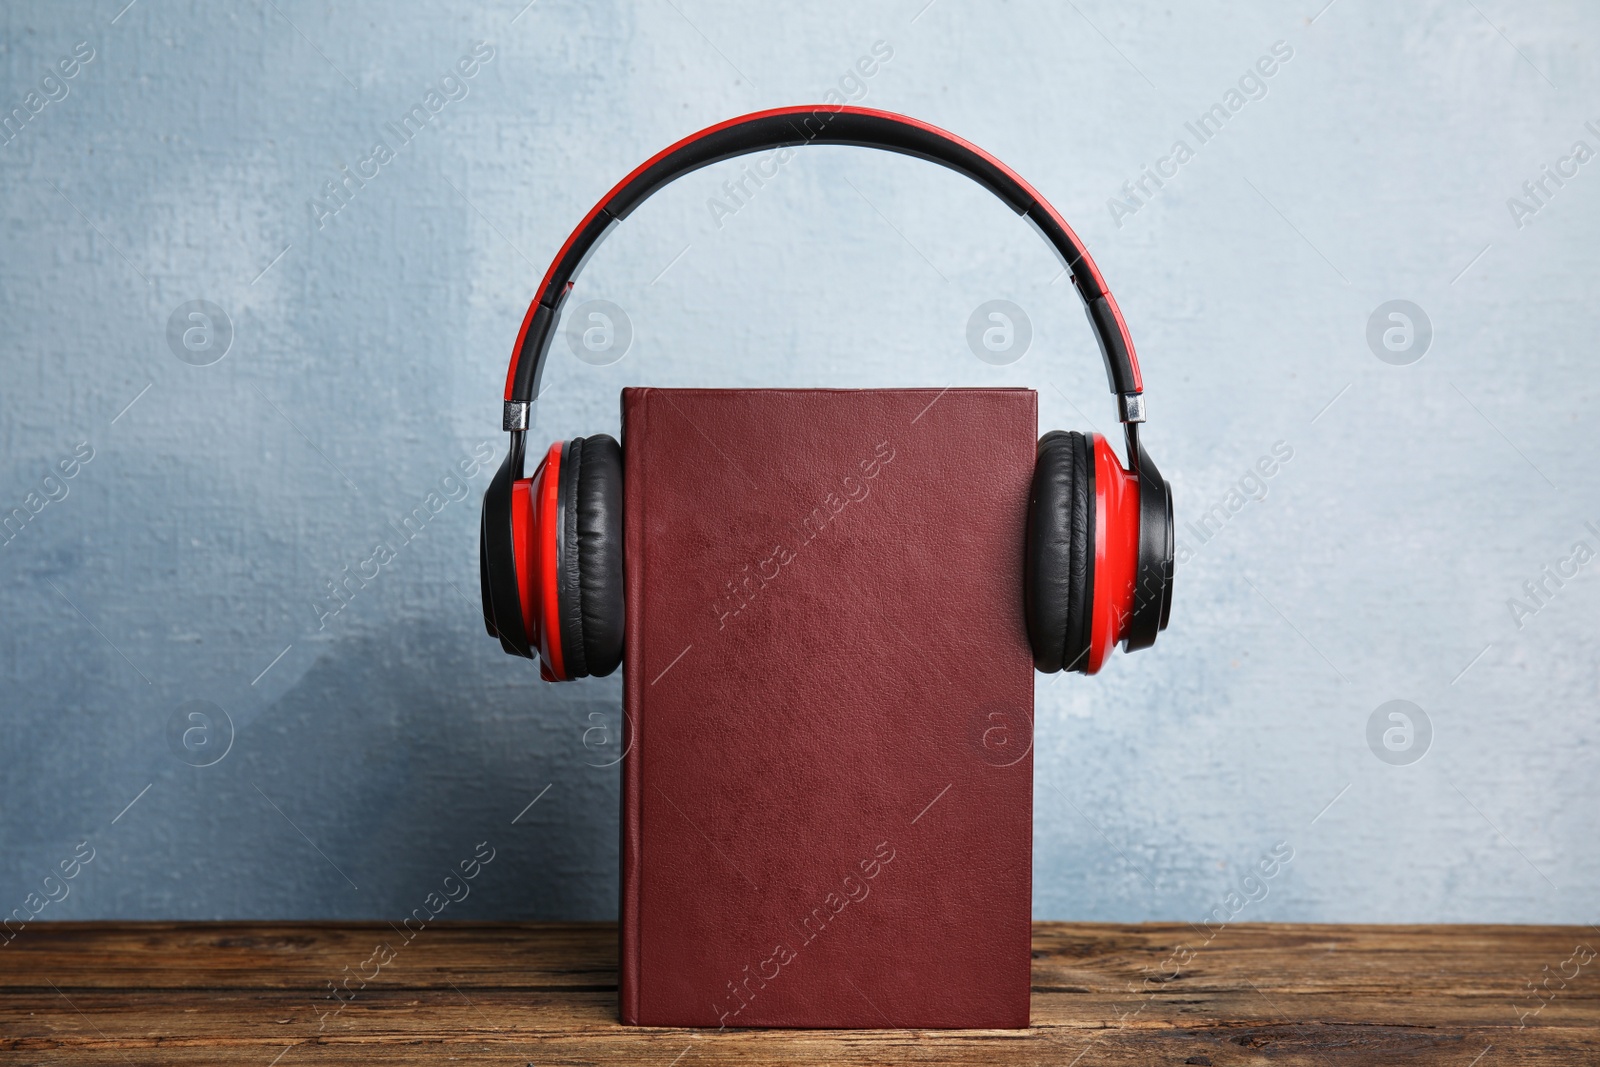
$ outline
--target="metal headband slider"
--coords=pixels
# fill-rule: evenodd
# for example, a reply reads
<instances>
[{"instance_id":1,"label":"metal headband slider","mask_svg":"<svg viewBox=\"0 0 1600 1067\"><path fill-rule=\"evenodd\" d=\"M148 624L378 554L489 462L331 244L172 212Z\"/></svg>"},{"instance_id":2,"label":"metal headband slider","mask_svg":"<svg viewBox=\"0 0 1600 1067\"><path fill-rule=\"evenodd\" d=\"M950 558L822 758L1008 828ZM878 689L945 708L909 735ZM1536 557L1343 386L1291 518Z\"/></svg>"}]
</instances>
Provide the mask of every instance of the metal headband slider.
<instances>
[{"instance_id":1,"label":"metal headband slider","mask_svg":"<svg viewBox=\"0 0 1600 1067\"><path fill-rule=\"evenodd\" d=\"M1145 404L1141 393L1124 393L1119 396L1120 405L1121 421L1125 423L1141 423L1145 421Z\"/></svg>"},{"instance_id":2,"label":"metal headband slider","mask_svg":"<svg viewBox=\"0 0 1600 1067\"><path fill-rule=\"evenodd\" d=\"M524 431L528 429L531 403L526 401L505 401L503 409L503 430L508 431Z\"/></svg>"}]
</instances>

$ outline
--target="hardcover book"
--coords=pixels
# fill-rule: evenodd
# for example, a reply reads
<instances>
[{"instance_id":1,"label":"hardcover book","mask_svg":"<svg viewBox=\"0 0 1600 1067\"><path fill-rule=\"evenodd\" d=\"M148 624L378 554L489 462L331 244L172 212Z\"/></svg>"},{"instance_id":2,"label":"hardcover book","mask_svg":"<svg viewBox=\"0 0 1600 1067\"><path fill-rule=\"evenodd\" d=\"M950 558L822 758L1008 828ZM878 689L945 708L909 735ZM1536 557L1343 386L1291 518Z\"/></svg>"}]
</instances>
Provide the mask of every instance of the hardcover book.
<instances>
[{"instance_id":1,"label":"hardcover book","mask_svg":"<svg viewBox=\"0 0 1600 1067\"><path fill-rule=\"evenodd\" d=\"M620 1013L625 1024L698 1027L1019 1028L1029 1025L1033 668L1022 608L1025 525L1037 437L1036 393L1028 389L624 390L626 578Z\"/></svg>"}]
</instances>

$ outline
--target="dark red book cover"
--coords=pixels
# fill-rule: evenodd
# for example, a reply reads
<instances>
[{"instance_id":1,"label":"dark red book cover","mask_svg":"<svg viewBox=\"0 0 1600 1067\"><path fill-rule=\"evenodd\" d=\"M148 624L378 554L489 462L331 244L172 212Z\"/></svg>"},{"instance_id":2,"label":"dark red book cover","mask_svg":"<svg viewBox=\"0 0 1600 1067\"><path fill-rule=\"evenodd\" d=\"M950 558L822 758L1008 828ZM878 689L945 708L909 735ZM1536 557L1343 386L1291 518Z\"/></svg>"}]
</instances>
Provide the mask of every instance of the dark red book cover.
<instances>
[{"instance_id":1,"label":"dark red book cover","mask_svg":"<svg viewBox=\"0 0 1600 1067\"><path fill-rule=\"evenodd\" d=\"M626 628L620 999L622 1021L638 1025L894 1028L1020 1028L1029 1025L1033 667L1024 624L1022 571L1027 507L1037 439L1036 393L1025 389L888 390L624 390Z\"/></svg>"}]
</instances>

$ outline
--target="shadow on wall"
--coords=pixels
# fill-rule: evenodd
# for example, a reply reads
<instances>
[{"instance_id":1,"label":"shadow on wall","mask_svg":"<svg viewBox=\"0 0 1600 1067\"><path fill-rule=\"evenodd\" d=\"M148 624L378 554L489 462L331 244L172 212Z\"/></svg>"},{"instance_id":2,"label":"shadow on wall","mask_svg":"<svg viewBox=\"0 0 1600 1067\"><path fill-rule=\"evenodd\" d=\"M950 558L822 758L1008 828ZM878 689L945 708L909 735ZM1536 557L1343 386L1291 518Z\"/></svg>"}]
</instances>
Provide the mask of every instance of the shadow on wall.
<instances>
[{"instance_id":1,"label":"shadow on wall","mask_svg":"<svg viewBox=\"0 0 1600 1067\"><path fill-rule=\"evenodd\" d=\"M437 919L616 918L620 766L609 765L618 753L620 674L603 683L561 687L538 682L535 665L507 657L483 634L410 621L381 636L354 636L334 641L295 686L239 733L226 786L196 804L236 811L239 817L210 829L221 836L242 830L233 845L240 912L283 918L387 918L396 921L454 892ZM462 892L461 863L493 854Z\"/></svg>"}]
</instances>

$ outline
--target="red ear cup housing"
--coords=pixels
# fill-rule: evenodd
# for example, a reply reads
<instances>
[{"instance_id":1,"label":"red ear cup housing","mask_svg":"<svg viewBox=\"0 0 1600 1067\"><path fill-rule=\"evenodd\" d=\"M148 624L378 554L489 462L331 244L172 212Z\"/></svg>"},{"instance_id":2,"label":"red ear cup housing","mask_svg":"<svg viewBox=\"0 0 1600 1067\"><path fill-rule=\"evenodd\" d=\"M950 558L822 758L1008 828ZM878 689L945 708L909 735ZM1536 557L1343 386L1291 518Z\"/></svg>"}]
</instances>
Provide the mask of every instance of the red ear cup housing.
<instances>
[{"instance_id":1,"label":"red ear cup housing","mask_svg":"<svg viewBox=\"0 0 1600 1067\"><path fill-rule=\"evenodd\" d=\"M1090 435L1094 447L1096 514L1094 549L1096 563L1092 601L1092 630L1085 674L1097 673L1116 644L1125 638L1132 616L1139 547L1141 482L1123 469L1110 444L1100 435Z\"/></svg>"},{"instance_id":2,"label":"red ear cup housing","mask_svg":"<svg viewBox=\"0 0 1600 1067\"><path fill-rule=\"evenodd\" d=\"M520 604L530 644L541 665L541 675L548 681L566 680L565 648L560 640L558 586L561 515L560 489L565 447L563 442L554 442L530 478L517 481L514 486L513 524L517 583Z\"/></svg>"}]
</instances>

